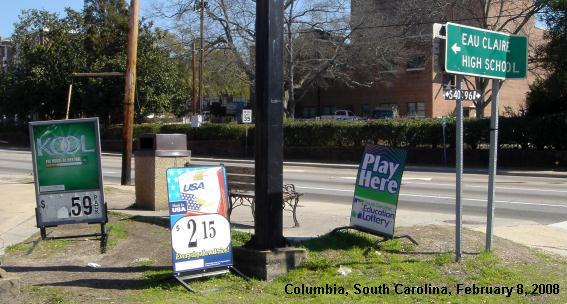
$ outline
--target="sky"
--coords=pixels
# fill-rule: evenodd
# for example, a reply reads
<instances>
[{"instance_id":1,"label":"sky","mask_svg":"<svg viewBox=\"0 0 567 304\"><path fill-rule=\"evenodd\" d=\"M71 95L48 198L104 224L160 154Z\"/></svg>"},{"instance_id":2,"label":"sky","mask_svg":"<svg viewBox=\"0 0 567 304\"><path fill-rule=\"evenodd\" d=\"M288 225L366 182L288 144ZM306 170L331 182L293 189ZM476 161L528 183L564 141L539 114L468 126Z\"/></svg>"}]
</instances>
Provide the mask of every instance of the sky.
<instances>
[{"instance_id":1,"label":"sky","mask_svg":"<svg viewBox=\"0 0 567 304\"><path fill-rule=\"evenodd\" d=\"M77 11L82 10L84 1L82 0L0 0L0 37L4 39L8 38L12 35L14 28L14 23L18 22L19 18L18 17L23 9L44 9L52 13L55 12L62 16L64 13L64 8L69 7ZM163 0L140 0L140 16L149 18L151 14L151 8L153 4L158 3ZM166 21L154 20L154 25L158 26ZM536 25L542 27L543 24L536 22ZM128 4L131 1L126 0Z\"/></svg>"},{"instance_id":2,"label":"sky","mask_svg":"<svg viewBox=\"0 0 567 304\"><path fill-rule=\"evenodd\" d=\"M14 28L14 23L18 23L21 10L28 9L43 9L53 13L57 13L61 16L64 16L64 7L69 7L77 11L81 11L83 7L84 1L82 0L0 0L0 35L3 39L8 38L12 35ZM158 0L140 0L140 16L149 16L150 14L151 5ZM131 1L127 0L128 5ZM156 24L160 22L153 22Z\"/></svg>"}]
</instances>

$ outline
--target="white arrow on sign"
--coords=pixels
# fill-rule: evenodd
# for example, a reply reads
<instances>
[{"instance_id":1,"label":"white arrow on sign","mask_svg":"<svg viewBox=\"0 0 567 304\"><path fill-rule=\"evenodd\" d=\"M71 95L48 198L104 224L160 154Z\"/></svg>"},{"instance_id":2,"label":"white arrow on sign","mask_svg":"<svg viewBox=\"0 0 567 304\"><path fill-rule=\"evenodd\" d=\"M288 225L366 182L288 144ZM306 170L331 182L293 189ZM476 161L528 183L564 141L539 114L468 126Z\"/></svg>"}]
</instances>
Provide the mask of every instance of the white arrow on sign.
<instances>
[{"instance_id":1,"label":"white arrow on sign","mask_svg":"<svg viewBox=\"0 0 567 304\"><path fill-rule=\"evenodd\" d=\"M458 44L456 43L454 43L451 48L456 55L458 51L459 52L461 51L461 47L456 45Z\"/></svg>"},{"instance_id":2,"label":"white arrow on sign","mask_svg":"<svg viewBox=\"0 0 567 304\"><path fill-rule=\"evenodd\" d=\"M481 94L477 92L476 93L476 100L480 100Z\"/></svg>"}]
</instances>

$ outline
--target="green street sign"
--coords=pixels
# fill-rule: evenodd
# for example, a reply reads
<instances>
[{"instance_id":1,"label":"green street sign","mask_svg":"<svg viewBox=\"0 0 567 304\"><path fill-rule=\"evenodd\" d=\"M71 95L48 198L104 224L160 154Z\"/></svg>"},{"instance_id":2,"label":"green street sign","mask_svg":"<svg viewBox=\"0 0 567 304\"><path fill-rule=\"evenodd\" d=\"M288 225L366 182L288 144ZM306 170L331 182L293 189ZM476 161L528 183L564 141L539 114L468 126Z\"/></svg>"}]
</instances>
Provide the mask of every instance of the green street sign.
<instances>
[{"instance_id":1,"label":"green street sign","mask_svg":"<svg viewBox=\"0 0 567 304\"><path fill-rule=\"evenodd\" d=\"M526 78L527 70L527 37L512 35L451 23L446 23L446 30L445 65L445 71L449 73L468 75L482 77L498 79L519 79Z\"/></svg>"}]
</instances>

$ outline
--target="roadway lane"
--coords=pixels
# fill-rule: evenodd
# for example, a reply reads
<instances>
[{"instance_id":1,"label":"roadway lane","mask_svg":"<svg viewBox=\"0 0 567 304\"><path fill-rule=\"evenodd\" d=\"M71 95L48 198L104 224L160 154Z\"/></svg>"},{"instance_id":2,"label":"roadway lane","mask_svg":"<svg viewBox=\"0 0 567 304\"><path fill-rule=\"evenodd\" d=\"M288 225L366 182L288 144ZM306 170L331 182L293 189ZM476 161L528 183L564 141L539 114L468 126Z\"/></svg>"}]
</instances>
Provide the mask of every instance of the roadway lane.
<instances>
[{"instance_id":1,"label":"roadway lane","mask_svg":"<svg viewBox=\"0 0 567 304\"><path fill-rule=\"evenodd\" d=\"M567 220L567 179L561 178L498 175L496 181L496 217L505 217L511 219L533 220L541 224L548 224ZM304 201L317 201L351 205L358 165L300 163L286 162L284 168L284 182L295 184L298 191L305 193ZM429 172L406 170L400 191L399 208L420 211L426 211L455 214L455 174L448 172ZM465 174L463 184L463 214L485 216L486 208L488 175L484 174ZM12 150L0 148L0 171L6 174L32 174L31 153L25 150ZM121 173L121 154L103 153L103 179L119 182ZM196 165L216 165L220 163L231 165L253 166L253 161L245 160L201 158L192 157L192 163ZM132 180L134 180L134 161L132 161Z\"/></svg>"}]
</instances>

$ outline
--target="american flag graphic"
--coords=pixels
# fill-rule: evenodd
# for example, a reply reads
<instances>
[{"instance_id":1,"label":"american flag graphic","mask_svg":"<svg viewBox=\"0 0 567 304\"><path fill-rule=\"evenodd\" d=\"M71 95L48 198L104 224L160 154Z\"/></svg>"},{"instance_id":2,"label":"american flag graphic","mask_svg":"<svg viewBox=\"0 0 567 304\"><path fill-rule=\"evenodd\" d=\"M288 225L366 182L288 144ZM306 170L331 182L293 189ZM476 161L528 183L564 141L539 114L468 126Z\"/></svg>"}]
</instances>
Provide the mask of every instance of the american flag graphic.
<instances>
[{"instance_id":1,"label":"american flag graphic","mask_svg":"<svg viewBox=\"0 0 567 304\"><path fill-rule=\"evenodd\" d=\"M201 204L197 203L193 194L185 193L181 193L181 198L186 202L188 211L189 210L193 210L196 211L200 210L201 206Z\"/></svg>"}]
</instances>

